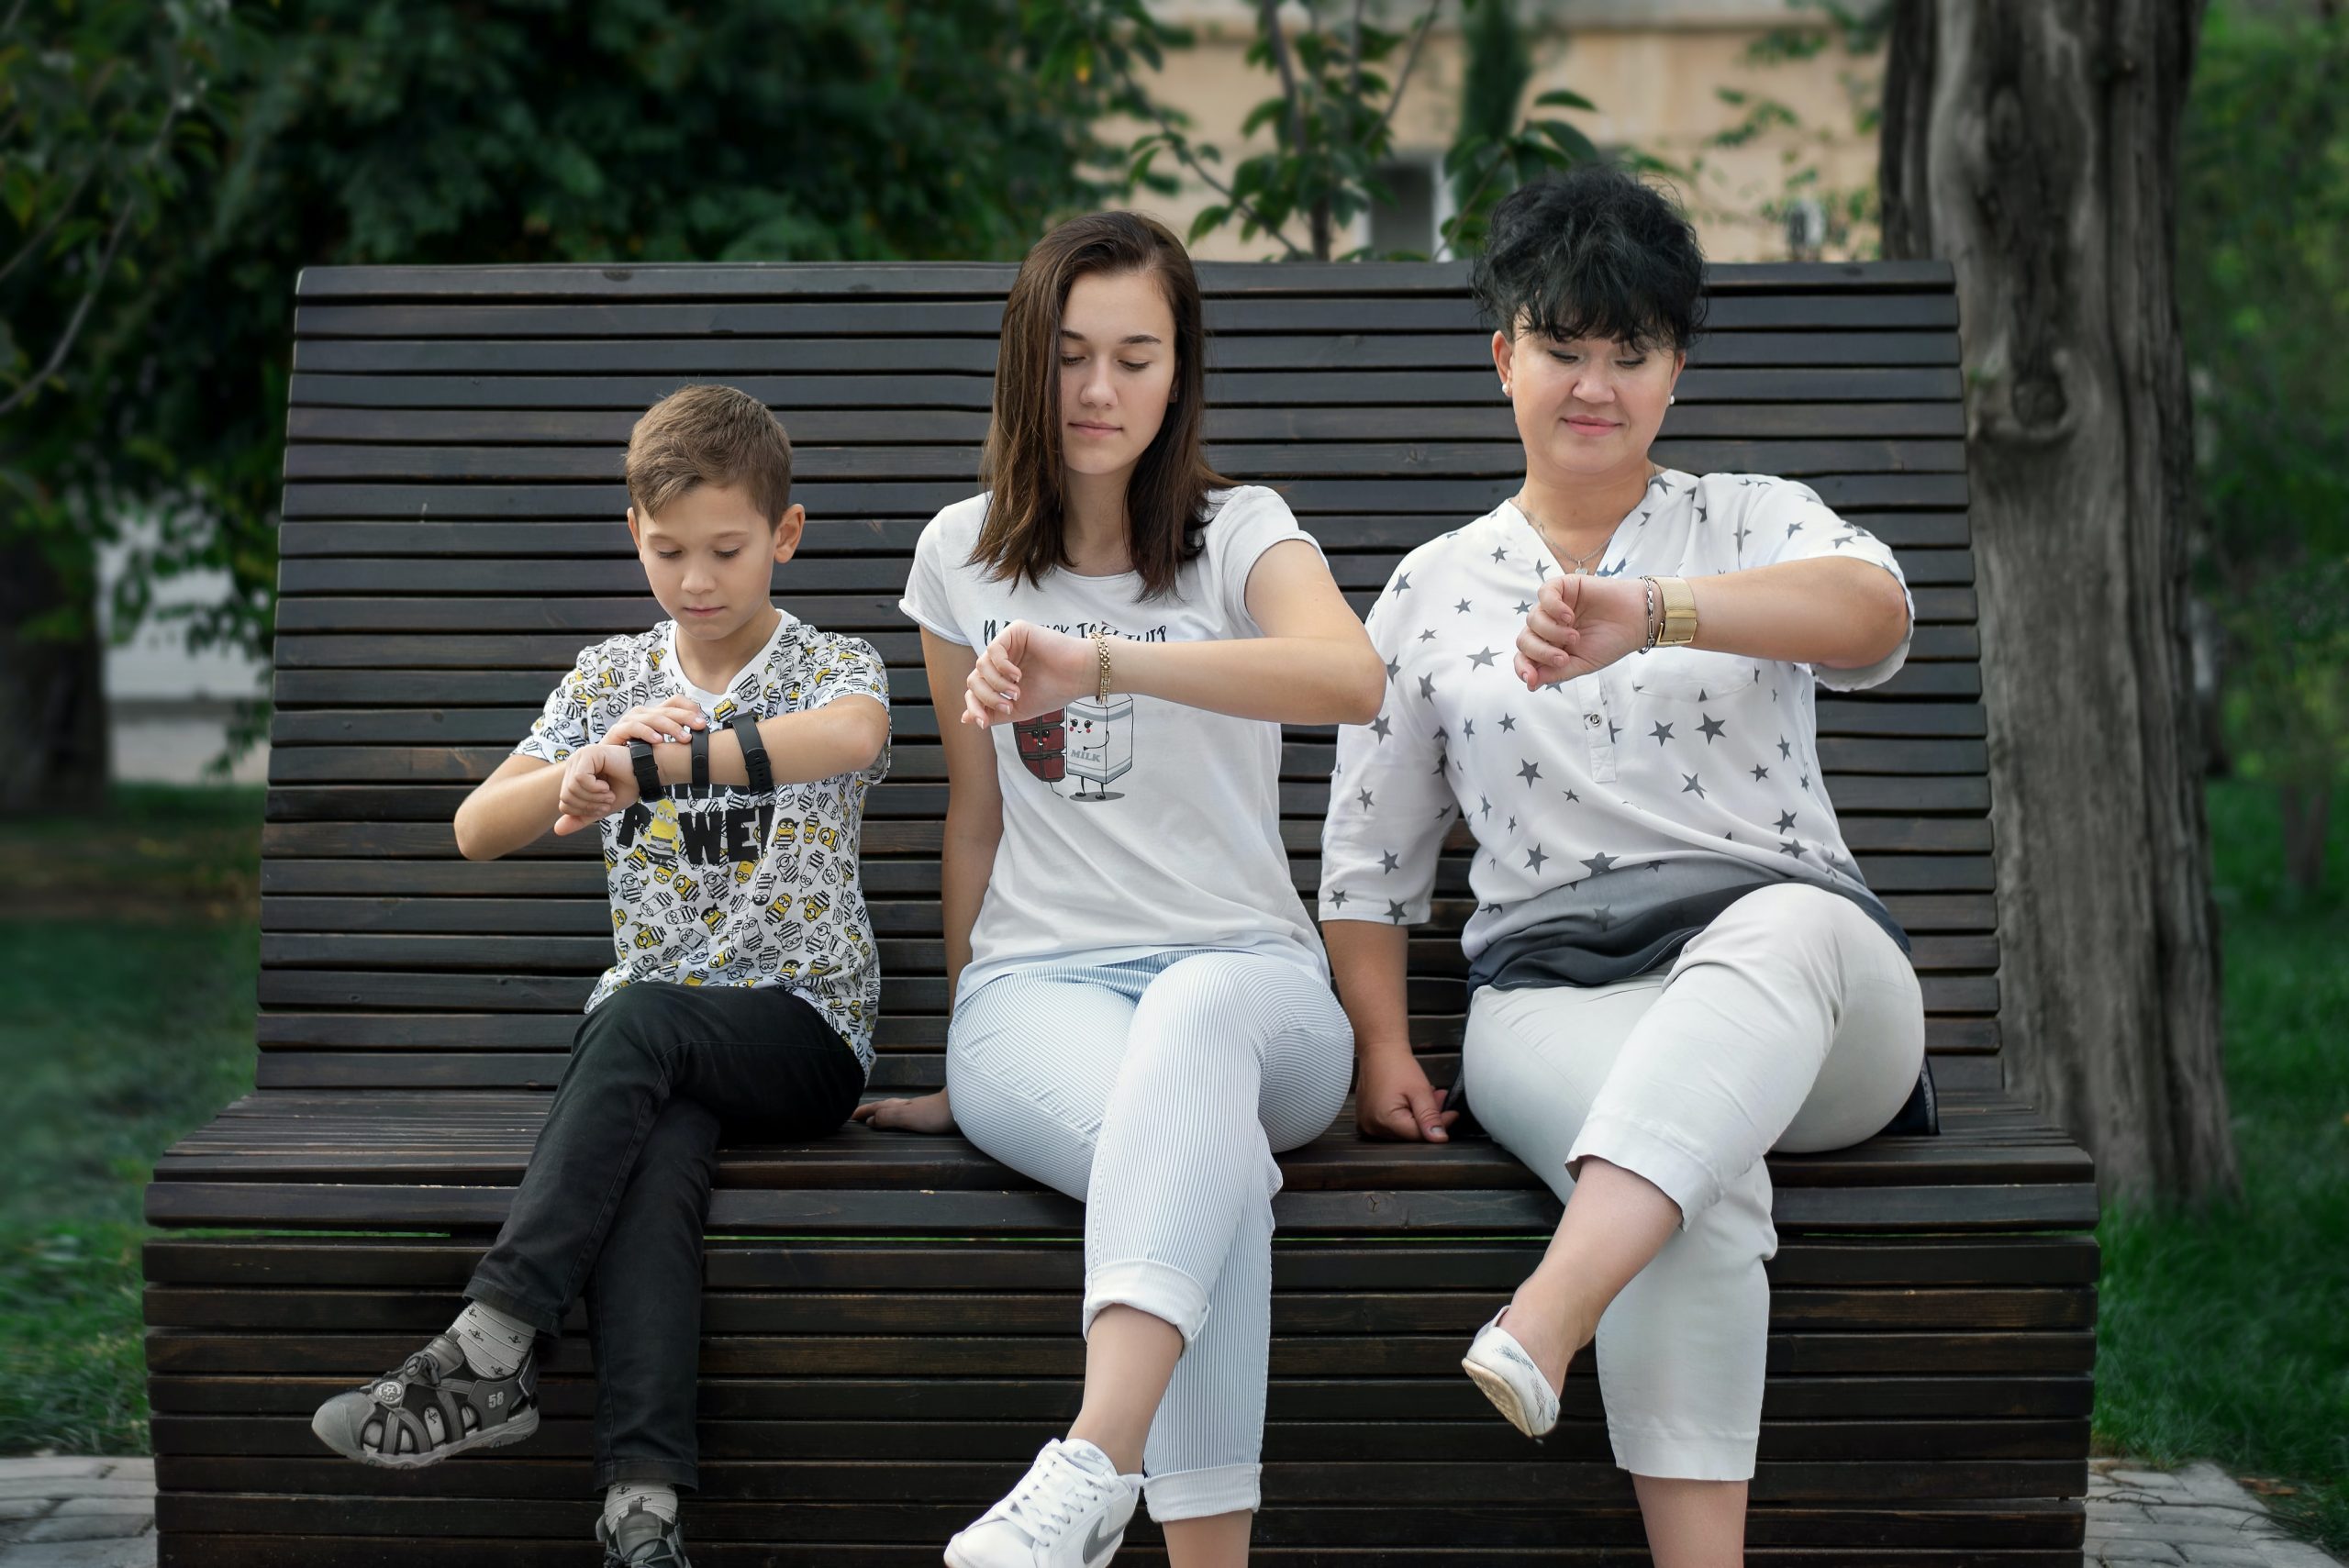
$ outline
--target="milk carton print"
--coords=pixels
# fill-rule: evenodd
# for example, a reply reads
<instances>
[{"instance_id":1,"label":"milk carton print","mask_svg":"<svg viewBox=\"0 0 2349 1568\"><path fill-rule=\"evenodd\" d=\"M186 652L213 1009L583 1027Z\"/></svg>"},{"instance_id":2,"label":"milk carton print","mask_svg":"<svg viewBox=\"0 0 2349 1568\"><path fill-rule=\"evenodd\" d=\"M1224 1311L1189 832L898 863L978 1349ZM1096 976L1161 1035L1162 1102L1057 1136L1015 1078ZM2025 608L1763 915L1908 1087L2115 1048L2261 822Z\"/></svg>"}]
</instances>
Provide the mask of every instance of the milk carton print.
<instances>
[{"instance_id":1,"label":"milk carton print","mask_svg":"<svg viewBox=\"0 0 2349 1568\"><path fill-rule=\"evenodd\" d=\"M1090 802L1123 799L1123 794L1105 787L1133 767L1133 706L1131 697L1119 695L1104 702L1080 698L1062 708L1014 723L1014 751L1028 773L1055 787L1067 779L1076 780L1076 791L1064 798Z\"/></svg>"},{"instance_id":2,"label":"milk carton print","mask_svg":"<svg viewBox=\"0 0 2349 1568\"><path fill-rule=\"evenodd\" d=\"M1079 782L1074 800L1109 800L1122 797L1122 792L1110 793L1106 787L1133 767L1133 705L1131 697L1119 695L1104 702L1082 698L1070 702L1063 711L1065 772ZM1082 787L1089 780L1096 787L1089 796Z\"/></svg>"}]
</instances>

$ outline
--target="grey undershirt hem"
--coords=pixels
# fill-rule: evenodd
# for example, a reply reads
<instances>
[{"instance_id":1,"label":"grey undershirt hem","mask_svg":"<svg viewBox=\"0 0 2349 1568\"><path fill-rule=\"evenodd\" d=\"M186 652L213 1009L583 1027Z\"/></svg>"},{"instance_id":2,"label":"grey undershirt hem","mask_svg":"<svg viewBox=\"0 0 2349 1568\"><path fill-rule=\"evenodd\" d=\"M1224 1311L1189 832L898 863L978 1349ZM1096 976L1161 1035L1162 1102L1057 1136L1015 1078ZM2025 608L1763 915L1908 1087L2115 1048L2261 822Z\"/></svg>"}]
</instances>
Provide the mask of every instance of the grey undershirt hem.
<instances>
[{"instance_id":1,"label":"grey undershirt hem","mask_svg":"<svg viewBox=\"0 0 2349 1568\"><path fill-rule=\"evenodd\" d=\"M1493 941L1472 962L1466 985L1471 997L1485 984L1508 989L1564 984L1591 986L1613 984L1648 973L1675 958L1682 948L1731 904L1758 889L1797 882L1843 895L1865 911L1905 952L1912 949L1909 937L1872 892L1857 883L1825 884L1764 873L1742 862L1708 857L1612 867L1530 900L1536 912L1534 922Z\"/></svg>"}]
</instances>

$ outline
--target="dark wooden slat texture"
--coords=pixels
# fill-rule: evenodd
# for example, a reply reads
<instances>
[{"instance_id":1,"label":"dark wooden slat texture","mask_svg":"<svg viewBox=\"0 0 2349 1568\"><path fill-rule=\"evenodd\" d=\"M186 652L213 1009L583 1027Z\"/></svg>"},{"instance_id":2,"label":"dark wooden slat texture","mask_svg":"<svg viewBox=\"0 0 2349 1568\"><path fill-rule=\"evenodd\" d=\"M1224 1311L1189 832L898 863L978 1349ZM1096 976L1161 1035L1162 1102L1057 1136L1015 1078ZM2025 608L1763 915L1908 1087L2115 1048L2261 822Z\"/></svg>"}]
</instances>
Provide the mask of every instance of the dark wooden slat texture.
<instances>
[{"instance_id":1,"label":"dark wooden slat texture","mask_svg":"<svg viewBox=\"0 0 2349 1568\"><path fill-rule=\"evenodd\" d=\"M592 841L545 841L494 865L460 861L447 825L460 797L507 753L582 643L657 619L621 527L620 455L642 407L689 381L727 379L767 400L791 427L810 528L775 591L795 614L870 638L892 669L893 774L869 799L863 873L886 978L872 1095L937 1084L946 1022L937 865L946 786L918 638L894 607L922 523L975 486L1007 266L912 264L310 268L300 280L285 467L256 1089L163 1156L148 1193L147 1322L161 1562L181 1568L576 1562L587 1526L594 1368L577 1352L551 1367L535 1443L436 1470L425 1486L331 1460L306 1429L317 1400L390 1364L440 1322L512 1195L609 933ZM1668 464L1795 476L1898 553L1920 613L1908 667L1884 687L1818 702L1823 780L1864 872L1915 940L1944 1130L1770 1162L1776 1221L1768 1393L1748 1540L1754 1563L2071 1568L2080 1549L2098 1264L2089 1160L2001 1086L1989 807L1952 274L1927 262L1712 267L1709 319L1655 451ZM790 1144L736 1130L712 1196L700 1396L708 1483L691 1517L697 1562L924 1565L1075 1406L1081 1209L949 1140L851 1129ZM1329 1134L1283 1158L1261 1561L1285 1568L1485 1568L1647 1561L1630 1486L1611 1463L1588 1357L1575 1366L1552 1441L1522 1443L1453 1369L1464 1340L1529 1269L1559 1210L1548 1189L1486 1139L1404 1148L1360 1140L1350 1106ZM1359 611L1412 548L1512 491L1520 454L1456 264L1207 266L1212 457L1287 496ZM1410 1037L1438 1083L1458 1071L1466 838L1445 851L1432 923L1409 940ZM1313 888L1333 735L1300 726L1283 748L1282 826L1300 895ZM1119 1562L1162 1563L1162 1537L1143 1520Z\"/></svg>"}]
</instances>

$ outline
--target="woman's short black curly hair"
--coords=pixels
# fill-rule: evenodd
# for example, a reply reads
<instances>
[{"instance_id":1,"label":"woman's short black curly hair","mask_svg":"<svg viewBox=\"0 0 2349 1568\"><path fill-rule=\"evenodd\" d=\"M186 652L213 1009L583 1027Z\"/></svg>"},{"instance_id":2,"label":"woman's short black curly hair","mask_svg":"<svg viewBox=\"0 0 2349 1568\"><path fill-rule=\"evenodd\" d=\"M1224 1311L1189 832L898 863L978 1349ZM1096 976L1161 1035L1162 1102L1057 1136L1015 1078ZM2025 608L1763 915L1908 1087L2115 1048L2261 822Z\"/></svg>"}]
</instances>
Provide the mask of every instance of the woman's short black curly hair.
<instances>
[{"instance_id":1,"label":"woman's short black curly hair","mask_svg":"<svg viewBox=\"0 0 2349 1568\"><path fill-rule=\"evenodd\" d=\"M1480 309L1497 328L1561 339L1606 339L1642 347L1686 351L1703 325L1703 256L1694 228L1671 198L1617 166L1593 163L1542 177L1505 196L1492 214L1485 250L1471 265L1470 288Z\"/></svg>"}]
</instances>

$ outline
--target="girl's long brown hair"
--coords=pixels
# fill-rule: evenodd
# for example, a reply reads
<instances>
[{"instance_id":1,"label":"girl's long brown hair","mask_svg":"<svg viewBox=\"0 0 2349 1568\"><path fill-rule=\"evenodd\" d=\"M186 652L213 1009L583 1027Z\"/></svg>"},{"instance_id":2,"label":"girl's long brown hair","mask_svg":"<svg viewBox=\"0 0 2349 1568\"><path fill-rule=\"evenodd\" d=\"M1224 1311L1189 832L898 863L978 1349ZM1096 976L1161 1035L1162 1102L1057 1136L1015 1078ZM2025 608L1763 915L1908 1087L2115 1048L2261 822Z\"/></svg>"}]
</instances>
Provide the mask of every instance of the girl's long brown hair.
<instances>
[{"instance_id":1,"label":"girl's long brown hair","mask_svg":"<svg viewBox=\"0 0 2349 1568\"><path fill-rule=\"evenodd\" d=\"M971 560L986 565L991 581L1023 575L1035 584L1050 570L1070 565L1063 535L1060 335L1065 303L1074 282L1089 274L1154 273L1164 289L1174 322L1175 395L1160 428L1130 473L1128 484L1129 551L1147 599L1172 592L1182 566L1199 552L1208 493L1230 484L1208 466L1203 449L1205 329L1197 279L1183 245L1166 227L1138 213L1113 211L1076 217L1054 228L1029 251L1007 299L993 395L993 415L981 462L981 479L992 495Z\"/></svg>"}]
</instances>

